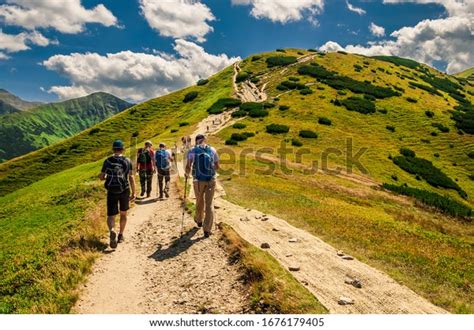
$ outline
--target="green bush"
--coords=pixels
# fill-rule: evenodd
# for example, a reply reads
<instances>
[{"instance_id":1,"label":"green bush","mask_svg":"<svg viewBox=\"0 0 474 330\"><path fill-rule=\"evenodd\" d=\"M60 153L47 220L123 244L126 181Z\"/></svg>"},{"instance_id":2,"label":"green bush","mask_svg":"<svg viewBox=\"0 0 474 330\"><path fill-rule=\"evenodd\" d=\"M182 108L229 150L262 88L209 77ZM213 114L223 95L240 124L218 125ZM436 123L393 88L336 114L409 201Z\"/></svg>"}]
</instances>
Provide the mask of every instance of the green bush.
<instances>
[{"instance_id":1,"label":"green bush","mask_svg":"<svg viewBox=\"0 0 474 330\"><path fill-rule=\"evenodd\" d=\"M388 113L388 110L386 109L379 109L377 110L379 113L386 114Z\"/></svg>"},{"instance_id":2,"label":"green bush","mask_svg":"<svg viewBox=\"0 0 474 330\"><path fill-rule=\"evenodd\" d=\"M444 133L448 133L450 130L449 128L440 123L433 123L432 126L438 128L440 131Z\"/></svg>"},{"instance_id":3,"label":"green bush","mask_svg":"<svg viewBox=\"0 0 474 330\"><path fill-rule=\"evenodd\" d=\"M318 134L316 132L309 130L302 130L299 132L299 136L303 138L309 138L313 139L318 138Z\"/></svg>"},{"instance_id":4,"label":"green bush","mask_svg":"<svg viewBox=\"0 0 474 330\"><path fill-rule=\"evenodd\" d=\"M267 126L266 127L266 132L272 134L277 134L288 133L290 129L289 128L289 127L285 125L275 124L271 124Z\"/></svg>"},{"instance_id":5,"label":"green bush","mask_svg":"<svg viewBox=\"0 0 474 330\"><path fill-rule=\"evenodd\" d=\"M296 89L301 90L308 88L305 85L297 82L291 81L282 81L276 88L279 90L283 90L281 91L288 90L292 90Z\"/></svg>"},{"instance_id":6,"label":"green bush","mask_svg":"<svg viewBox=\"0 0 474 330\"><path fill-rule=\"evenodd\" d=\"M266 59L267 67L270 68L278 66L285 66L296 63L297 62L297 58L293 56L274 56Z\"/></svg>"},{"instance_id":7,"label":"green bush","mask_svg":"<svg viewBox=\"0 0 474 330\"><path fill-rule=\"evenodd\" d=\"M238 133L234 133L232 134L230 139L235 141L239 142L247 140L248 137L244 134Z\"/></svg>"},{"instance_id":8,"label":"green bush","mask_svg":"<svg viewBox=\"0 0 474 330\"><path fill-rule=\"evenodd\" d=\"M253 118L260 118L265 117L269 115L269 112L267 110L259 109L251 109L248 113L249 116Z\"/></svg>"},{"instance_id":9,"label":"green bush","mask_svg":"<svg viewBox=\"0 0 474 330\"><path fill-rule=\"evenodd\" d=\"M225 145L238 145L238 142L234 140L230 139L229 139L225 141Z\"/></svg>"},{"instance_id":10,"label":"green bush","mask_svg":"<svg viewBox=\"0 0 474 330\"><path fill-rule=\"evenodd\" d=\"M358 64L356 64L353 66L356 72L359 72L364 68Z\"/></svg>"},{"instance_id":11,"label":"green bush","mask_svg":"<svg viewBox=\"0 0 474 330\"><path fill-rule=\"evenodd\" d=\"M291 108L290 107L290 106L285 105L281 105L280 107L279 105L279 110L281 111L285 111Z\"/></svg>"},{"instance_id":12,"label":"green bush","mask_svg":"<svg viewBox=\"0 0 474 330\"><path fill-rule=\"evenodd\" d=\"M400 150L400 154L406 157L416 157L416 153L412 150L408 148L404 147L403 146Z\"/></svg>"},{"instance_id":13,"label":"green bush","mask_svg":"<svg viewBox=\"0 0 474 330\"><path fill-rule=\"evenodd\" d=\"M286 53L286 51L287 50L283 49L280 48L275 50L278 52Z\"/></svg>"},{"instance_id":14,"label":"green bush","mask_svg":"<svg viewBox=\"0 0 474 330\"><path fill-rule=\"evenodd\" d=\"M239 83L244 81L248 79L249 79L250 76L248 72L239 72L236 77L236 82Z\"/></svg>"},{"instance_id":15,"label":"green bush","mask_svg":"<svg viewBox=\"0 0 474 330\"><path fill-rule=\"evenodd\" d=\"M178 132L178 129L172 129L171 128L170 133L174 133Z\"/></svg>"},{"instance_id":16,"label":"green bush","mask_svg":"<svg viewBox=\"0 0 474 330\"><path fill-rule=\"evenodd\" d=\"M300 78L298 77L292 76L287 79L294 82L296 82L300 80Z\"/></svg>"},{"instance_id":17,"label":"green bush","mask_svg":"<svg viewBox=\"0 0 474 330\"><path fill-rule=\"evenodd\" d=\"M233 112L231 116L234 118L239 118L247 116L247 112L242 110L238 110L238 111Z\"/></svg>"},{"instance_id":18,"label":"green bush","mask_svg":"<svg viewBox=\"0 0 474 330\"><path fill-rule=\"evenodd\" d=\"M198 96L198 92L194 91L187 93L184 98L183 101L185 103L191 102L192 101Z\"/></svg>"},{"instance_id":19,"label":"green bush","mask_svg":"<svg viewBox=\"0 0 474 330\"><path fill-rule=\"evenodd\" d=\"M206 85L209 81L208 79L200 79L199 81L198 79L197 85L200 86Z\"/></svg>"},{"instance_id":20,"label":"green bush","mask_svg":"<svg viewBox=\"0 0 474 330\"><path fill-rule=\"evenodd\" d=\"M346 89L355 93L371 95L379 99L400 95L399 93L390 88L376 86L371 84L370 82L361 82L353 79L347 76L343 76L339 75L335 72L330 71L318 64L313 62L311 65L303 65L298 69L298 73L302 75L307 75L319 79L317 80L324 83L335 89L340 90Z\"/></svg>"},{"instance_id":21,"label":"green bush","mask_svg":"<svg viewBox=\"0 0 474 330\"><path fill-rule=\"evenodd\" d=\"M252 55L251 61L254 62L259 60L263 57L260 55L254 55L253 57Z\"/></svg>"},{"instance_id":22,"label":"green bush","mask_svg":"<svg viewBox=\"0 0 474 330\"><path fill-rule=\"evenodd\" d=\"M180 122L179 125L179 127L188 126L189 124L189 122Z\"/></svg>"},{"instance_id":23,"label":"green bush","mask_svg":"<svg viewBox=\"0 0 474 330\"><path fill-rule=\"evenodd\" d=\"M311 89L308 88L300 90L300 94L303 95L308 95L313 94L313 91Z\"/></svg>"},{"instance_id":24,"label":"green bush","mask_svg":"<svg viewBox=\"0 0 474 330\"><path fill-rule=\"evenodd\" d=\"M439 187L456 190L464 199L467 195L456 182L455 182L439 169L432 164L433 163L423 158L419 158L410 154L410 156L406 156L402 154L402 156L398 156L393 158L393 162L402 169L408 173L413 174L422 178L429 184L435 187Z\"/></svg>"},{"instance_id":25,"label":"green bush","mask_svg":"<svg viewBox=\"0 0 474 330\"><path fill-rule=\"evenodd\" d=\"M325 117L319 117L318 122L319 124L328 126L332 125L332 121L329 119Z\"/></svg>"},{"instance_id":26,"label":"green bush","mask_svg":"<svg viewBox=\"0 0 474 330\"><path fill-rule=\"evenodd\" d=\"M431 132L430 135L434 137L438 136L438 133L436 132Z\"/></svg>"},{"instance_id":27,"label":"green bush","mask_svg":"<svg viewBox=\"0 0 474 330\"><path fill-rule=\"evenodd\" d=\"M466 133L470 134L474 134L474 110L469 110L471 111L457 111L453 112L453 114L452 118L455 122L455 126L460 130Z\"/></svg>"},{"instance_id":28,"label":"green bush","mask_svg":"<svg viewBox=\"0 0 474 330\"><path fill-rule=\"evenodd\" d=\"M255 84L256 84L261 80L257 77L254 77L250 79L251 82Z\"/></svg>"},{"instance_id":29,"label":"green bush","mask_svg":"<svg viewBox=\"0 0 474 330\"><path fill-rule=\"evenodd\" d=\"M452 199L435 193L420 189L408 187L409 186L398 186L390 184L384 183L383 188L394 192L403 195L413 197L425 204L436 208L442 212L448 214L452 216L464 218L471 218L474 214L471 208Z\"/></svg>"},{"instance_id":30,"label":"green bush","mask_svg":"<svg viewBox=\"0 0 474 330\"><path fill-rule=\"evenodd\" d=\"M232 127L235 129L242 129L246 128L246 125L242 123L235 123Z\"/></svg>"},{"instance_id":31,"label":"green bush","mask_svg":"<svg viewBox=\"0 0 474 330\"><path fill-rule=\"evenodd\" d=\"M292 146L300 147L304 145L303 144L300 140L293 138L292 141Z\"/></svg>"},{"instance_id":32,"label":"green bush","mask_svg":"<svg viewBox=\"0 0 474 330\"><path fill-rule=\"evenodd\" d=\"M210 114L219 114L223 112L227 109L236 107L240 105L241 101L237 99L229 98L223 98L218 100L206 111Z\"/></svg>"},{"instance_id":33,"label":"green bush","mask_svg":"<svg viewBox=\"0 0 474 330\"><path fill-rule=\"evenodd\" d=\"M474 151L472 151L467 154L467 155L470 159L474 159Z\"/></svg>"},{"instance_id":34,"label":"green bush","mask_svg":"<svg viewBox=\"0 0 474 330\"><path fill-rule=\"evenodd\" d=\"M348 110L351 111L355 111L364 114L376 113L376 108L374 103L368 100L361 98L353 96L339 102Z\"/></svg>"},{"instance_id":35,"label":"green bush","mask_svg":"<svg viewBox=\"0 0 474 330\"><path fill-rule=\"evenodd\" d=\"M388 130L392 132L395 132L396 128L395 127L391 125L387 125L386 128Z\"/></svg>"},{"instance_id":36,"label":"green bush","mask_svg":"<svg viewBox=\"0 0 474 330\"><path fill-rule=\"evenodd\" d=\"M347 92L343 90L340 90L336 93L339 95L343 96L347 95Z\"/></svg>"},{"instance_id":37,"label":"green bush","mask_svg":"<svg viewBox=\"0 0 474 330\"><path fill-rule=\"evenodd\" d=\"M409 68L414 69L418 68L421 65L418 62L404 58L402 58L394 56L373 56L373 58L377 59L382 61L389 62L398 66L404 66Z\"/></svg>"},{"instance_id":38,"label":"green bush","mask_svg":"<svg viewBox=\"0 0 474 330\"><path fill-rule=\"evenodd\" d=\"M102 130L99 128L93 128L89 131L89 135L94 135L100 132Z\"/></svg>"},{"instance_id":39,"label":"green bush","mask_svg":"<svg viewBox=\"0 0 474 330\"><path fill-rule=\"evenodd\" d=\"M407 97L406 100L411 103L417 103L418 101L418 100L411 97Z\"/></svg>"},{"instance_id":40,"label":"green bush","mask_svg":"<svg viewBox=\"0 0 474 330\"><path fill-rule=\"evenodd\" d=\"M421 84L411 81L410 80L409 85L426 91L433 95L435 95L442 96L442 95L437 89L430 86L423 84Z\"/></svg>"},{"instance_id":41,"label":"green bush","mask_svg":"<svg viewBox=\"0 0 474 330\"><path fill-rule=\"evenodd\" d=\"M427 110L426 109L425 114L428 118L433 118L435 114L434 113L434 112Z\"/></svg>"}]
</instances>

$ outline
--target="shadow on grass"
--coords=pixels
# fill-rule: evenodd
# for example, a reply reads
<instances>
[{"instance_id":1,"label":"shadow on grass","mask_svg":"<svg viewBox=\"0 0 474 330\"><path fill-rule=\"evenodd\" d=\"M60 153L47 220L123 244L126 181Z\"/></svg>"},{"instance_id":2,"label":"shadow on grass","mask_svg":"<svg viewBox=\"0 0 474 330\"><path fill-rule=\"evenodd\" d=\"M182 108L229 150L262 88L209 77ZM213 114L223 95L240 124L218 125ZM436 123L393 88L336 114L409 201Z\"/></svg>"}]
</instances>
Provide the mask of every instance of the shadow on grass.
<instances>
[{"instance_id":1,"label":"shadow on grass","mask_svg":"<svg viewBox=\"0 0 474 330\"><path fill-rule=\"evenodd\" d=\"M193 239L194 235L200 230L195 227L186 232L181 238L178 238L172 242L168 248L162 250L160 245L157 250L151 255L148 257L158 261L162 261L173 258L179 255L188 249L194 244L204 239L203 236Z\"/></svg>"}]
</instances>

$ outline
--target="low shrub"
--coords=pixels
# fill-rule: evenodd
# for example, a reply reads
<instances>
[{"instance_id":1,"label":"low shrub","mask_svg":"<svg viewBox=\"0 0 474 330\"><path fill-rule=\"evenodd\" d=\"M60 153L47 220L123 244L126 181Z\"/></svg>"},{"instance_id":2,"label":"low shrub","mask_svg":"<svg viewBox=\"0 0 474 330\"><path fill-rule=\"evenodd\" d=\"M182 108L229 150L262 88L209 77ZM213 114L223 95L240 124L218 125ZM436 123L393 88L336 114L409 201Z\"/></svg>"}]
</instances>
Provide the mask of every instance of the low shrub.
<instances>
[{"instance_id":1,"label":"low shrub","mask_svg":"<svg viewBox=\"0 0 474 330\"><path fill-rule=\"evenodd\" d=\"M255 84L256 84L261 80L257 77L254 77L250 79L251 82Z\"/></svg>"},{"instance_id":2,"label":"low shrub","mask_svg":"<svg viewBox=\"0 0 474 330\"><path fill-rule=\"evenodd\" d=\"M436 158L439 158L440 156L440 154L438 153L434 153L434 155L432 155Z\"/></svg>"},{"instance_id":3,"label":"low shrub","mask_svg":"<svg viewBox=\"0 0 474 330\"><path fill-rule=\"evenodd\" d=\"M395 181L398 181L398 176L394 174L392 176L391 174L391 178Z\"/></svg>"},{"instance_id":4,"label":"low shrub","mask_svg":"<svg viewBox=\"0 0 474 330\"><path fill-rule=\"evenodd\" d=\"M313 94L313 91L311 89L308 88L300 90L300 94L303 95L308 95Z\"/></svg>"},{"instance_id":5,"label":"low shrub","mask_svg":"<svg viewBox=\"0 0 474 330\"><path fill-rule=\"evenodd\" d=\"M179 127L188 126L189 124L189 122L180 122L179 125Z\"/></svg>"},{"instance_id":6,"label":"low shrub","mask_svg":"<svg viewBox=\"0 0 474 330\"><path fill-rule=\"evenodd\" d=\"M184 98L183 101L185 103L191 102L192 101L198 96L198 92L194 91L187 93Z\"/></svg>"},{"instance_id":7,"label":"low shrub","mask_svg":"<svg viewBox=\"0 0 474 330\"><path fill-rule=\"evenodd\" d=\"M263 57L260 55L254 55L253 57L252 55L251 61L254 62L259 60Z\"/></svg>"},{"instance_id":8,"label":"low shrub","mask_svg":"<svg viewBox=\"0 0 474 330\"><path fill-rule=\"evenodd\" d=\"M279 48L281 49L276 49L277 53L278 52L286 53L286 51L287 50L283 49Z\"/></svg>"},{"instance_id":9,"label":"low shrub","mask_svg":"<svg viewBox=\"0 0 474 330\"><path fill-rule=\"evenodd\" d=\"M285 111L291 108L290 107L290 106L285 105L281 105L280 107L279 105L279 110L281 111Z\"/></svg>"},{"instance_id":10,"label":"low shrub","mask_svg":"<svg viewBox=\"0 0 474 330\"><path fill-rule=\"evenodd\" d=\"M296 82L300 80L300 78L298 77L292 76L287 79L294 82Z\"/></svg>"},{"instance_id":11,"label":"low shrub","mask_svg":"<svg viewBox=\"0 0 474 330\"><path fill-rule=\"evenodd\" d=\"M289 128L288 126L279 124L271 124L267 126L266 127L266 132L272 134L279 134L288 133L290 129Z\"/></svg>"},{"instance_id":12,"label":"low shrub","mask_svg":"<svg viewBox=\"0 0 474 330\"><path fill-rule=\"evenodd\" d=\"M473 210L469 207L448 197L440 195L439 194L420 189L408 187L409 186L400 186L384 183L383 188L394 192L403 195L413 197L421 202L426 205L434 207L444 213L448 214L452 216L459 217L471 220L470 218L474 215Z\"/></svg>"},{"instance_id":13,"label":"low shrub","mask_svg":"<svg viewBox=\"0 0 474 330\"><path fill-rule=\"evenodd\" d=\"M178 129L172 129L171 128L170 133L174 133L178 132Z\"/></svg>"},{"instance_id":14,"label":"low shrub","mask_svg":"<svg viewBox=\"0 0 474 330\"><path fill-rule=\"evenodd\" d=\"M236 83L239 83L244 81L248 79L249 79L250 75L248 72L239 72L236 77Z\"/></svg>"},{"instance_id":15,"label":"low shrub","mask_svg":"<svg viewBox=\"0 0 474 330\"><path fill-rule=\"evenodd\" d=\"M209 81L208 79L200 79L199 81L198 79L197 85L200 86L206 85Z\"/></svg>"},{"instance_id":16,"label":"low shrub","mask_svg":"<svg viewBox=\"0 0 474 330\"><path fill-rule=\"evenodd\" d=\"M438 133L436 132L431 132L430 135L434 137L438 136Z\"/></svg>"},{"instance_id":17,"label":"low shrub","mask_svg":"<svg viewBox=\"0 0 474 330\"><path fill-rule=\"evenodd\" d=\"M466 133L470 134L474 134L474 108L473 110L465 111L457 111L453 112L453 114L452 118L455 122L455 126L460 130Z\"/></svg>"},{"instance_id":18,"label":"low shrub","mask_svg":"<svg viewBox=\"0 0 474 330\"><path fill-rule=\"evenodd\" d=\"M308 88L305 85L297 82L291 81L282 81L276 88L279 90L285 91L286 90L292 90L296 89L301 90Z\"/></svg>"},{"instance_id":19,"label":"low shrub","mask_svg":"<svg viewBox=\"0 0 474 330\"><path fill-rule=\"evenodd\" d=\"M427 110L426 109L425 114L428 118L433 118L435 114L434 113L434 112Z\"/></svg>"},{"instance_id":20,"label":"low shrub","mask_svg":"<svg viewBox=\"0 0 474 330\"><path fill-rule=\"evenodd\" d=\"M303 146L303 144L300 140L293 138L291 143L293 147L294 146L299 147Z\"/></svg>"},{"instance_id":21,"label":"low shrub","mask_svg":"<svg viewBox=\"0 0 474 330\"><path fill-rule=\"evenodd\" d=\"M89 131L89 135L94 135L100 132L101 130L102 129L95 127L97 128L93 128Z\"/></svg>"},{"instance_id":22,"label":"low shrub","mask_svg":"<svg viewBox=\"0 0 474 330\"><path fill-rule=\"evenodd\" d=\"M470 159L474 159L474 151L472 151L467 154L467 155Z\"/></svg>"},{"instance_id":23,"label":"low shrub","mask_svg":"<svg viewBox=\"0 0 474 330\"><path fill-rule=\"evenodd\" d=\"M440 123L433 123L432 126L438 128L440 132L444 133L448 133L450 130L449 128Z\"/></svg>"},{"instance_id":24,"label":"low shrub","mask_svg":"<svg viewBox=\"0 0 474 330\"><path fill-rule=\"evenodd\" d=\"M373 58L377 59L382 61L389 62L396 65L397 66L404 66L409 68L414 69L418 68L421 65L418 62L404 58L402 58L394 56L373 56Z\"/></svg>"},{"instance_id":25,"label":"low shrub","mask_svg":"<svg viewBox=\"0 0 474 330\"><path fill-rule=\"evenodd\" d=\"M316 132L309 130L302 130L299 132L299 136L303 138L309 138L314 139L318 138L318 134Z\"/></svg>"},{"instance_id":26,"label":"low shrub","mask_svg":"<svg viewBox=\"0 0 474 330\"><path fill-rule=\"evenodd\" d=\"M247 140L248 137L244 134L238 133L234 133L232 134L230 139L235 141L239 142Z\"/></svg>"},{"instance_id":27,"label":"low shrub","mask_svg":"<svg viewBox=\"0 0 474 330\"><path fill-rule=\"evenodd\" d=\"M297 58L293 56L274 56L266 59L267 67L270 68L278 66L285 66L296 63L297 62Z\"/></svg>"},{"instance_id":28,"label":"low shrub","mask_svg":"<svg viewBox=\"0 0 474 330\"><path fill-rule=\"evenodd\" d=\"M433 95L435 95L442 96L442 95L437 89L430 86L423 84L421 84L411 81L409 82L409 86L417 87L418 88L426 91ZM410 78L412 79L411 76Z\"/></svg>"},{"instance_id":29,"label":"low shrub","mask_svg":"<svg viewBox=\"0 0 474 330\"><path fill-rule=\"evenodd\" d=\"M407 97L406 100L411 103L417 103L418 101L418 100L411 97Z\"/></svg>"},{"instance_id":30,"label":"low shrub","mask_svg":"<svg viewBox=\"0 0 474 330\"><path fill-rule=\"evenodd\" d=\"M361 98L353 96L339 102L348 110L351 111L355 111L364 114L376 113L376 109L375 104L371 101Z\"/></svg>"},{"instance_id":31,"label":"low shrub","mask_svg":"<svg viewBox=\"0 0 474 330\"><path fill-rule=\"evenodd\" d=\"M249 116L253 118L261 118L265 117L269 115L269 112L267 110L259 109L251 109L248 113Z\"/></svg>"},{"instance_id":32,"label":"low shrub","mask_svg":"<svg viewBox=\"0 0 474 330\"><path fill-rule=\"evenodd\" d=\"M235 123L232 127L235 129L243 129L247 127L245 124L241 123Z\"/></svg>"},{"instance_id":33,"label":"low shrub","mask_svg":"<svg viewBox=\"0 0 474 330\"><path fill-rule=\"evenodd\" d=\"M230 139L229 139L225 141L225 145L238 145L238 142L234 140Z\"/></svg>"},{"instance_id":34,"label":"low shrub","mask_svg":"<svg viewBox=\"0 0 474 330\"><path fill-rule=\"evenodd\" d=\"M219 114L230 108L236 107L241 105L241 101L237 99L231 98L222 98L218 100L206 111L210 114Z\"/></svg>"},{"instance_id":35,"label":"low shrub","mask_svg":"<svg viewBox=\"0 0 474 330\"><path fill-rule=\"evenodd\" d=\"M328 126L332 125L332 121L329 119L325 117L320 117L319 116L318 121L319 124Z\"/></svg>"},{"instance_id":36,"label":"low shrub","mask_svg":"<svg viewBox=\"0 0 474 330\"><path fill-rule=\"evenodd\" d=\"M395 132L396 128L395 127L391 125L387 125L386 128L388 130L392 132Z\"/></svg>"},{"instance_id":37,"label":"low shrub","mask_svg":"<svg viewBox=\"0 0 474 330\"><path fill-rule=\"evenodd\" d=\"M400 150L400 154L406 157L416 157L416 153L412 150L408 148L404 147L403 146Z\"/></svg>"},{"instance_id":38,"label":"low shrub","mask_svg":"<svg viewBox=\"0 0 474 330\"><path fill-rule=\"evenodd\" d=\"M242 110L238 110L238 111L233 112L231 116L234 118L239 118L247 116L247 112Z\"/></svg>"}]
</instances>

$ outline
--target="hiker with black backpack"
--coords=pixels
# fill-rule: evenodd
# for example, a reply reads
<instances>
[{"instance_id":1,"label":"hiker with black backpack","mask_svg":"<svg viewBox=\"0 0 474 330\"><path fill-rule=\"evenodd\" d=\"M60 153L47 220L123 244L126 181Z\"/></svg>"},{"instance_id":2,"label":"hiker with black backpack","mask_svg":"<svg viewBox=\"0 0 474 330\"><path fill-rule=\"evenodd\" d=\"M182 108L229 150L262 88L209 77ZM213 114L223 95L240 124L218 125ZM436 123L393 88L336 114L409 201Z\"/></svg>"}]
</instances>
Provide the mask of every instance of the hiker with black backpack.
<instances>
[{"instance_id":1,"label":"hiker with black backpack","mask_svg":"<svg viewBox=\"0 0 474 330\"><path fill-rule=\"evenodd\" d=\"M192 170L194 192L196 199L196 204L195 221L198 227L203 227L204 231L204 235L206 238L210 236L214 218L214 211L213 202L216 183L216 172L219 168L219 158L215 149L206 143L206 137L200 133L195 139L196 143L195 147L190 150L187 156L187 160L185 174L188 179Z\"/></svg>"},{"instance_id":2,"label":"hiker with black backpack","mask_svg":"<svg viewBox=\"0 0 474 330\"><path fill-rule=\"evenodd\" d=\"M124 238L123 235L127 220L127 212L131 201L135 199L135 182L133 174L131 161L123 155L125 148L124 143L120 140L113 141L113 155L104 161L99 178L106 181L104 185L107 190L107 222L110 234L110 247L114 249L117 247L117 244L123 242ZM115 231L115 217L120 212L120 229L118 237Z\"/></svg>"},{"instance_id":3,"label":"hiker with black backpack","mask_svg":"<svg viewBox=\"0 0 474 330\"><path fill-rule=\"evenodd\" d=\"M155 165L157 170L158 176L159 194L159 198L163 200L163 193L168 199L169 195L170 174L171 164L174 161L174 157L166 147L165 143L159 143L159 149L155 153ZM163 180L165 184L163 187Z\"/></svg>"},{"instance_id":4,"label":"hiker with black backpack","mask_svg":"<svg viewBox=\"0 0 474 330\"><path fill-rule=\"evenodd\" d=\"M144 148L140 148L137 153L137 169L140 178L141 192L140 196L143 197L146 192L147 198L151 196L153 176L156 171L155 167L154 158L154 152L152 148L152 141L146 141Z\"/></svg>"}]
</instances>

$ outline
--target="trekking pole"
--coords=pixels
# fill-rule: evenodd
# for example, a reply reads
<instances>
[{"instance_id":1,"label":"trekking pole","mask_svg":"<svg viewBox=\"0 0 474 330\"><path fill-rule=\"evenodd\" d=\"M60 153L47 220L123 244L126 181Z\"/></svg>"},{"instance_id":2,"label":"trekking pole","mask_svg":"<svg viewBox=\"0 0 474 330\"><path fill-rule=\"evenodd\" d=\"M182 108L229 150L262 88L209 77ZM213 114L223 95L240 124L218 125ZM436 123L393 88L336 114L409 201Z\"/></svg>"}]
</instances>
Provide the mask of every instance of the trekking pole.
<instances>
[{"instance_id":1,"label":"trekking pole","mask_svg":"<svg viewBox=\"0 0 474 330\"><path fill-rule=\"evenodd\" d=\"M186 194L188 178L186 175L185 180L184 190L183 205L182 217L181 230L180 237L184 236L183 235L184 227L184 222L186 207Z\"/></svg>"}]
</instances>

